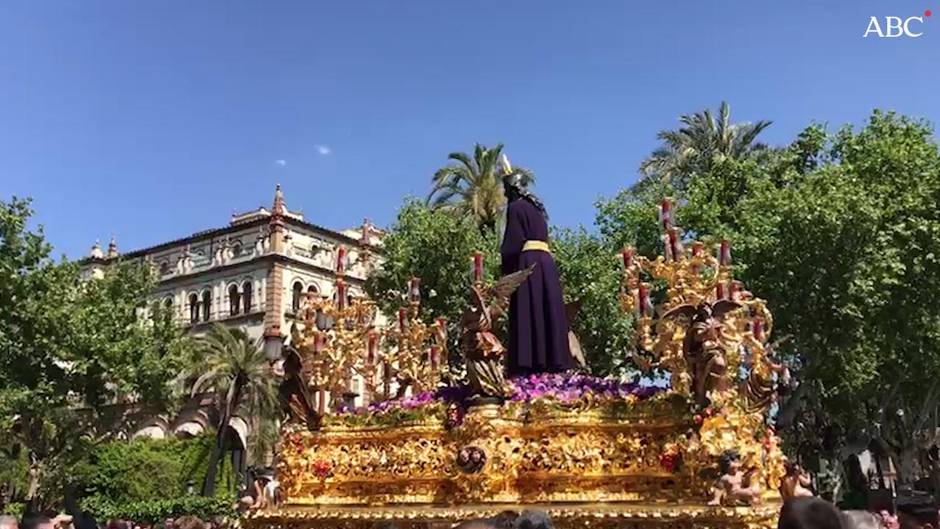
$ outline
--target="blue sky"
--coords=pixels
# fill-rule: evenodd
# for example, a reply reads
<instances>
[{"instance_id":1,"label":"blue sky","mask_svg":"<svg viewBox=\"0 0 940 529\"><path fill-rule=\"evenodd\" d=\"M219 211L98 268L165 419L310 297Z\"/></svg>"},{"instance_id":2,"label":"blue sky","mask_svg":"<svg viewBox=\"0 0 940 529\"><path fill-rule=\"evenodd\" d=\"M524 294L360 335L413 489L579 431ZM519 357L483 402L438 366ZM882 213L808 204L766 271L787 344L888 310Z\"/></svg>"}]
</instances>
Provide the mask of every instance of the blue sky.
<instances>
[{"instance_id":1,"label":"blue sky","mask_svg":"<svg viewBox=\"0 0 940 529\"><path fill-rule=\"evenodd\" d=\"M810 122L862 123L873 107L886 108L935 121L940 120L940 0L780 2L742 1L469 1L353 0L329 2L159 1L5 1L0 4L0 197L30 196L56 250L78 258L97 237L104 243L113 233L124 251L226 224L231 213L270 203L275 182L283 183L289 206L302 209L309 220L331 227L357 226L365 216L384 226L393 220L403 195L427 193L429 177L451 150L470 150L474 142L504 142L513 161L536 171L539 191L557 225L591 224L595 200L634 181L639 161L656 146L655 132L675 125L677 116L728 100L735 120L773 119L764 140L782 144ZM927 8L935 12L922 26L922 38L862 39L870 16L920 16Z\"/></svg>"}]
</instances>

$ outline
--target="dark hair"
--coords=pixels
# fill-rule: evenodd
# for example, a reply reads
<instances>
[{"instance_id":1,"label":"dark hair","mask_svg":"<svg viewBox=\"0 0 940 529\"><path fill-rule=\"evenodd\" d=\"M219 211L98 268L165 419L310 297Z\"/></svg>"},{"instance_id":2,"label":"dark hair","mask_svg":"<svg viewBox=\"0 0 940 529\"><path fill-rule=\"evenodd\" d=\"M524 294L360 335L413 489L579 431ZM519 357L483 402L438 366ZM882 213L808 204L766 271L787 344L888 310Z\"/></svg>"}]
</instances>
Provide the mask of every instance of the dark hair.
<instances>
[{"instance_id":1,"label":"dark hair","mask_svg":"<svg viewBox=\"0 0 940 529\"><path fill-rule=\"evenodd\" d=\"M44 525L51 524L52 522L50 518L44 515L33 515L29 516L24 516L24 517L20 526L21 529L37 529L39 526Z\"/></svg>"},{"instance_id":2,"label":"dark hair","mask_svg":"<svg viewBox=\"0 0 940 529\"><path fill-rule=\"evenodd\" d=\"M778 529L842 529L847 526L840 511L832 504L818 498L796 498L785 501L779 516Z\"/></svg>"},{"instance_id":3,"label":"dark hair","mask_svg":"<svg viewBox=\"0 0 940 529\"><path fill-rule=\"evenodd\" d=\"M548 514L542 511L523 511L513 524L514 529L554 529L554 526Z\"/></svg>"},{"instance_id":4,"label":"dark hair","mask_svg":"<svg viewBox=\"0 0 940 529\"><path fill-rule=\"evenodd\" d=\"M722 453L719 459L719 470L722 474L726 474L730 471L730 467L732 463L740 459L739 453L735 450L727 450Z\"/></svg>"},{"instance_id":5,"label":"dark hair","mask_svg":"<svg viewBox=\"0 0 940 529\"><path fill-rule=\"evenodd\" d=\"M791 476L795 475L801 472L802 469L798 463L791 461L787 461L784 466L786 475Z\"/></svg>"}]
</instances>

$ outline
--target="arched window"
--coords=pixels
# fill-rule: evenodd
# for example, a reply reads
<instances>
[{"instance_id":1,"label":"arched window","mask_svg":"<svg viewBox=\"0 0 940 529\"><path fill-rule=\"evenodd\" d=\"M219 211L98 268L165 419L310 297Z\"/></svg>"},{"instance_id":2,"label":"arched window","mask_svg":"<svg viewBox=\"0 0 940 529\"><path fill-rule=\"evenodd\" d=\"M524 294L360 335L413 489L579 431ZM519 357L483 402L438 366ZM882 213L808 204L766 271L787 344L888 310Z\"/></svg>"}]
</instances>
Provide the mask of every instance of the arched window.
<instances>
[{"instance_id":1,"label":"arched window","mask_svg":"<svg viewBox=\"0 0 940 529\"><path fill-rule=\"evenodd\" d=\"M199 321L199 302L198 297L195 293L191 293L189 297L190 322L194 324Z\"/></svg>"},{"instance_id":2,"label":"arched window","mask_svg":"<svg viewBox=\"0 0 940 529\"><path fill-rule=\"evenodd\" d=\"M174 303L173 298L168 296L164 299L163 304L164 302L164 308L167 310L172 311Z\"/></svg>"},{"instance_id":3,"label":"arched window","mask_svg":"<svg viewBox=\"0 0 940 529\"><path fill-rule=\"evenodd\" d=\"M209 321L211 315L212 295L210 290L205 290L202 295L202 317L203 321Z\"/></svg>"},{"instance_id":4,"label":"arched window","mask_svg":"<svg viewBox=\"0 0 940 529\"><path fill-rule=\"evenodd\" d=\"M243 309L246 314L251 312L252 308L253 286L251 281L245 281L242 286L243 304Z\"/></svg>"},{"instance_id":5,"label":"arched window","mask_svg":"<svg viewBox=\"0 0 940 529\"><path fill-rule=\"evenodd\" d=\"M302 284L298 281L293 284L292 295L292 310L295 314L300 310L303 294L303 288Z\"/></svg>"},{"instance_id":6,"label":"arched window","mask_svg":"<svg viewBox=\"0 0 940 529\"><path fill-rule=\"evenodd\" d=\"M240 310L240 296L237 284L231 284L228 289L228 293L230 305L230 315L235 315L239 314Z\"/></svg>"},{"instance_id":7,"label":"arched window","mask_svg":"<svg viewBox=\"0 0 940 529\"><path fill-rule=\"evenodd\" d=\"M317 294L319 293L319 289L317 285L315 284L310 284L307 289L307 292L311 294Z\"/></svg>"}]
</instances>

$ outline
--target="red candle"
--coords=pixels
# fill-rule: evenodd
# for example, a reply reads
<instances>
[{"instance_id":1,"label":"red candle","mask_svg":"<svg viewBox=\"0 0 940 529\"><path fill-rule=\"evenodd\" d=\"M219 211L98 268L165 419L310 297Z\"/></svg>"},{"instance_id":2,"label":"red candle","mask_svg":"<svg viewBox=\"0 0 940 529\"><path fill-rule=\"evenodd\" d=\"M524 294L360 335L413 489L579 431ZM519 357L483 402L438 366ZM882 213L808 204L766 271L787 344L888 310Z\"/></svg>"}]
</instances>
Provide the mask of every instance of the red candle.
<instances>
[{"instance_id":1,"label":"red candle","mask_svg":"<svg viewBox=\"0 0 940 529\"><path fill-rule=\"evenodd\" d=\"M483 253L478 251L474 253L473 260L473 279L475 283L481 282L483 277Z\"/></svg>"},{"instance_id":2,"label":"red candle","mask_svg":"<svg viewBox=\"0 0 940 529\"><path fill-rule=\"evenodd\" d=\"M404 307L400 308L398 313L399 325L400 333L404 333L406 328L407 322L407 308Z\"/></svg>"},{"instance_id":3,"label":"red candle","mask_svg":"<svg viewBox=\"0 0 940 529\"><path fill-rule=\"evenodd\" d=\"M649 298L649 283L640 283L638 290L638 295L639 299L638 308L640 316L646 316L647 314L648 307L650 303Z\"/></svg>"},{"instance_id":4,"label":"red candle","mask_svg":"<svg viewBox=\"0 0 940 529\"><path fill-rule=\"evenodd\" d=\"M446 342L448 334L447 329L447 325L448 321L446 317L437 317L436 320L437 329L439 338L441 341L441 343Z\"/></svg>"},{"instance_id":5,"label":"red candle","mask_svg":"<svg viewBox=\"0 0 940 529\"><path fill-rule=\"evenodd\" d=\"M666 198L662 200L661 209L661 219L662 225L664 230L668 230L672 225L672 206L670 200Z\"/></svg>"},{"instance_id":6,"label":"red candle","mask_svg":"<svg viewBox=\"0 0 940 529\"><path fill-rule=\"evenodd\" d=\"M414 277L409 281L409 299L412 303L416 303L420 302L420 278Z\"/></svg>"},{"instance_id":7,"label":"red candle","mask_svg":"<svg viewBox=\"0 0 940 529\"><path fill-rule=\"evenodd\" d=\"M341 275L345 273L346 263L346 248L341 245L337 247L336 256L336 263L335 270L336 274Z\"/></svg>"},{"instance_id":8,"label":"red candle","mask_svg":"<svg viewBox=\"0 0 940 529\"><path fill-rule=\"evenodd\" d=\"M370 331L368 335L367 342L367 360L369 365L374 365L375 361L376 354L378 347L378 336L376 332Z\"/></svg>"},{"instance_id":9,"label":"red candle","mask_svg":"<svg viewBox=\"0 0 940 529\"><path fill-rule=\"evenodd\" d=\"M763 330L762 321L759 319L754 319L752 323L752 333L754 338L760 342L763 342L764 337L763 334Z\"/></svg>"},{"instance_id":10,"label":"red candle","mask_svg":"<svg viewBox=\"0 0 940 529\"><path fill-rule=\"evenodd\" d=\"M731 264L730 242L726 239L721 241L719 249L719 264L722 266L727 266Z\"/></svg>"},{"instance_id":11,"label":"red candle","mask_svg":"<svg viewBox=\"0 0 940 529\"><path fill-rule=\"evenodd\" d=\"M721 299L725 299L725 286L723 282L719 282L716 286L716 299L721 300Z\"/></svg>"},{"instance_id":12,"label":"red candle","mask_svg":"<svg viewBox=\"0 0 940 529\"><path fill-rule=\"evenodd\" d=\"M437 369L439 360L439 347L436 345L432 345L429 350L429 358L432 369Z\"/></svg>"},{"instance_id":13,"label":"red candle","mask_svg":"<svg viewBox=\"0 0 940 529\"><path fill-rule=\"evenodd\" d=\"M314 352L318 353L322 352L325 347L325 334L322 332L316 332L314 340Z\"/></svg>"},{"instance_id":14,"label":"red candle","mask_svg":"<svg viewBox=\"0 0 940 529\"><path fill-rule=\"evenodd\" d=\"M344 282L340 279L336 281L336 307L343 310L346 306L347 299L346 294L346 286Z\"/></svg>"},{"instance_id":15,"label":"red candle","mask_svg":"<svg viewBox=\"0 0 940 529\"><path fill-rule=\"evenodd\" d=\"M672 256L675 261L679 260L683 257L683 253L681 245L678 234L678 228L673 227L669 229L669 243Z\"/></svg>"},{"instance_id":16,"label":"red candle","mask_svg":"<svg viewBox=\"0 0 940 529\"><path fill-rule=\"evenodd\" d=\"M692 257L700 257L703 249L703 243L699 241L694 241L692 247Z\"/></svg>"},{"instance_id":17,"label":"red candle","mask_svg":"<svg viewBox=\"0 0 940 529\"><path fill-rule=\"evenodd\" d=\"M631 270L633 263L633 254L634 250L629 247L625 247L622 252L623 265L625 270Z\"/></svg>"}]
</instances>

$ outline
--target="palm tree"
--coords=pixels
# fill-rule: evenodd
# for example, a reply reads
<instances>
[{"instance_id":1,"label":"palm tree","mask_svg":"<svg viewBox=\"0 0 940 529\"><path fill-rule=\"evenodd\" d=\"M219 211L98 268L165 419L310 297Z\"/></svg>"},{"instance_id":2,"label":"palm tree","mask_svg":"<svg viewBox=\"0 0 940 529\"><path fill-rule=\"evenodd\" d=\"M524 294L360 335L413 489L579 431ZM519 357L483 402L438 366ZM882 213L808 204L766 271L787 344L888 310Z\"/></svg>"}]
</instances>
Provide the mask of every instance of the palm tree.
<instances>
[{"instance_id":1,"label":"palm tree","mask_svg":"<svg viewBox=\"0 0 940 529\"><path fill-rule=\"evenodd\" d=\"M432 178L433 186L427 200L428 205L434 208L448 209L458 215L472 218L482 232L495 232L506 204L502 183L503 176L499 162L503 147L501 143L491 149L476 143L472 157L468 154L460 152L449 153L448 158L452 163L438 170ZM514 172L522 174L527 185L534 180L534 176L529 170L522 168L514 168Z\"/></svg>"},{"instance_id":2,"label":"palm tree","mask_svg":"<svg viewBox=\"0 0 940 529\"><path fill-rule=\"evenodd\" d=\"M203 489L204 496L214 496L215 483L219 465L226 450L227 432L231 419L237 415L247 417L249 424L257 424L263 417L269 417L275 412L277 404L277 387L267 359L259 343L250 339L244 331L216 324L198 341L202 358L198 377L193 385L192 395L210 392L215 394L219 411L219 421L217 426L215 446L210 456L209 465Z\"/></svg>"},{"instance_id":3,"label":"palm tree","mask_svg":"<svg viewBox=\"0 0 940 529\"><path fill-rule=\"evenodd\" d=\"M691 176L697 172L707 171L714 163L723 159L742 159L766 148L764 144L756 142L757 136L773 122L762 120L755 123L732 123L730 119L730 107L725 101L720 104L717 120L710 109L693 114L680 116L679 120L682 126L676 130L664 130L658 133L657 138L663 142L649 157L641 163L640 172L646 179L657 178L670 184L678 190L685 189Z\"/></svg>"}]
</instances>

